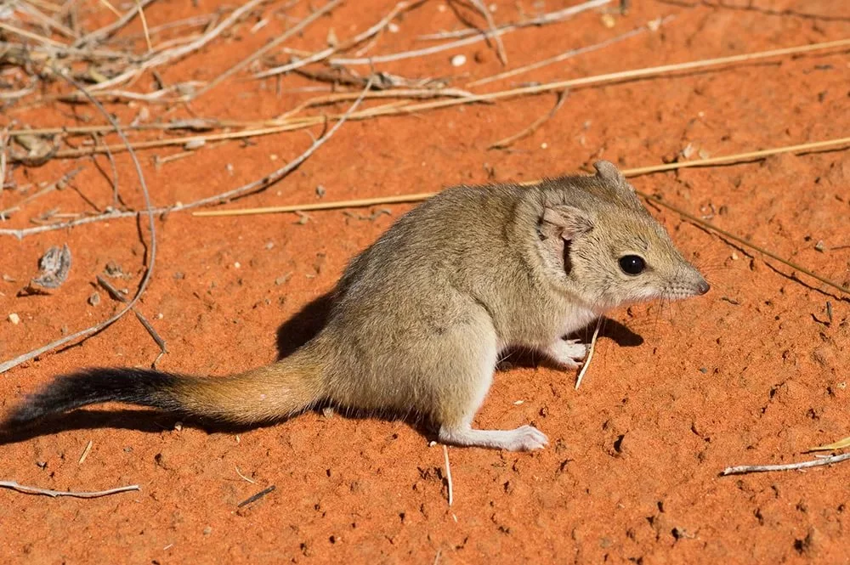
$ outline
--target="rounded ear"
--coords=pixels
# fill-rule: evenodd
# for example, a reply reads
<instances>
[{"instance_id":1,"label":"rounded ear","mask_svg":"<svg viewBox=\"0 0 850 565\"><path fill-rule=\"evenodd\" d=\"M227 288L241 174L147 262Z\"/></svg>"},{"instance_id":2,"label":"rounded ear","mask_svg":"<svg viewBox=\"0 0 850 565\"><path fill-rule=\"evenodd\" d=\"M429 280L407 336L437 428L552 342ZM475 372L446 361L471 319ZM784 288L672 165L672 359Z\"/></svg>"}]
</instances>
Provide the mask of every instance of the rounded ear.
<instances>
[{"instance_id":1,"label":"rounded ear","mask_svg":"<svg viewBox=\"0 0 850 565\"><path fill-rule=\"evenodd\" d=\"M597 176L603 179L619 184L627 183L626 182L625 178L616 166L612 162L604 160L598 160L593 165L597 172Z\"/></svg>"},{"instance_id":2,"label":"rounded ear","mask_svg":"<svg viewBox=\"0 0 850 565\"><path fill-rule=\"evenodd\" d=\"M560 237L566 240L571 240L580 235L589 232L593 227L593 222L591 217L584 211L572 206L562 205L546 206L543 213L542 222L548 229L547 231L555 232Z\"/></svg>"}]
</instances>

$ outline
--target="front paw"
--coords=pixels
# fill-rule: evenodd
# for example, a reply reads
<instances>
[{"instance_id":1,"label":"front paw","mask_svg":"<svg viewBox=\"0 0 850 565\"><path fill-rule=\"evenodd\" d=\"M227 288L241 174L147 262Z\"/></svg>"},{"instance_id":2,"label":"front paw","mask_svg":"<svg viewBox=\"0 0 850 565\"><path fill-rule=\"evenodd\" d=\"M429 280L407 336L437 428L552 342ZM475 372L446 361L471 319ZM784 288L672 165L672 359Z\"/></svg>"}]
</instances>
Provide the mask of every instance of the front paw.
<instances>
[{"instance_id":1,"label":"front paw","mask_svg":"<svg viewBox=\"0 0 850 565\"><path fill-rule=\"evenodd\" d=\"M581 366L581 362L587 355L588 346L578 340L568 340L560 339L548 347L544 352L555 361L566 368L577 368Z\"/></svg>"}]
</instances>

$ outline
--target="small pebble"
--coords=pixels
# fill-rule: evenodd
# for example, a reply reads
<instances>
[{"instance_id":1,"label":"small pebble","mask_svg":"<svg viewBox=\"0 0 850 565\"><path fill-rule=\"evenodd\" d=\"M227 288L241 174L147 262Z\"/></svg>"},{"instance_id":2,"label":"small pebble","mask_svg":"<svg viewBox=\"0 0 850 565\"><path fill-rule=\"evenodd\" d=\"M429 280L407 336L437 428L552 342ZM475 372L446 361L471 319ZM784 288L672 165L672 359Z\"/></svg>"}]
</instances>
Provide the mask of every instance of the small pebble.
<instances>
[{"instance_id":1,"label":"small pebble","mask_svg":"<svg viewBox=\"0 0 850 565\"><path fill-rule=\"evenodd\" d=\"M98 292L94 292L88 299L88 303L93 306L96 306L100 304L101 300L101 298Z\"/></svg>"},{"instance_id":2,"label":"small pebble","mask_svg":"<svg viewBox=\"0 0 850 565\"><path fill-rule=\"evenodd\" d=\"M326 193L326 188L322 185L318 185L316 188L316 193L319 198L320 198L324 197Z\"/></svg>"},{"instance_id":3,"label":"small pebble","mask_svg":"<svg viewBox=\"0 0 850 565\"><path fill-rule=\"evenodd\" d=\"M739 258L739 257L736 252L733 252L731 255L731 257L733 261L737 261Z\"/></svg>"},{"instance_id":4,"label":"small pebble","mask_svg":"<svg viewBox=\"0 0 850 565\"><path fill-rule=\"evenodd\" d=\"M242 265L238 262L235 262L233 265L235 269L239 269L241 266Z\"/></svg>"},{"instance_id":5,"label":"small pebble","mask_svg":"<svg viewBox=\"0 0 850 565\"><path fill-rule=\"evenodd\" d=\"M461 54L452 57L451 61L451 65L455 67L459 67L465 64L467 60L466 56Z\"/></svg>"},{"instance_id":6,"label":"small pebble","mask_svg":"<svg viewBox=\"0 0 850 565\"><path fill-rule=\"evenodd\" d=\"M213 532L212 527L208 526L206 527L205 527L203 531L203 535L208 536Z\"/></svg>"},{"instance_id":7,"label":"small pebble","mask_svg":"<svg viewBox=\"0 0 850 565\"><path fill-rule=\"evenodd\" d=\"M819 240L814 247L815 249L816 250L820 252L824 252L825 248L825 243L821 240Z\"/></svg>"},{"instance_id":8,"label":"small pebble","mask_svg":"<svg viewBox=\"0 0 850 565\"><path fill-rule=\"evenodd\" d=\"M541 143L541 149L546 149L548 148L548 144L545 142Z\"/></svg>"},{"instance_id":9,"label":"small pebble","mask_svg":"<svg viewBox=\"0 0 850 565\"><path fill-rule=\"evenodd\" d=\"M17 325L20 323L20 319L19 315L15 313L11 313L8 317L8 321L12 323L13 325Z\"/></svg>"},{"instance_id":10,"label":"small pebble","mask_svg":"<svg viewBox=\"0 0 850 565\"><path fill-rule=\"evenodd\" d=\"M183 423L179 421L174 424L174 430L180 432L178 431L182 431L183 427Z\"/></svg>"},{"instance_id":11,"label":"small pebble","mask_svg":"<svg viewBox=\"0 0 850 565\"><path fill-rule=\"evenodd\" d=\"M394 23L389 23L387 27L388 31L391 33L398 33L400 29L398 25Z\"/></svg>"}]
</instances>

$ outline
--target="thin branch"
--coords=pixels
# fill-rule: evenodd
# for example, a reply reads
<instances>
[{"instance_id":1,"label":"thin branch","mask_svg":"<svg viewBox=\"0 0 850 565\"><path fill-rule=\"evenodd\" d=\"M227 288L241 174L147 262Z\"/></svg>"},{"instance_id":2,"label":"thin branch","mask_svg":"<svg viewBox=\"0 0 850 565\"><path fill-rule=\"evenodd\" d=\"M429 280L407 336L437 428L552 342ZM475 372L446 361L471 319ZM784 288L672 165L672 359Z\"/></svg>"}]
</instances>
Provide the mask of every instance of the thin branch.
<instances>
[{"instance_id":1,"label":"thin branch","mask_svg":"<svg viewBox=\"0 0 850 565\"><path fill-rule=\"evenodd\" d=\"M67 46L63 43L54 40L16 27L2 22L0 22L0 29L30 39L55 47L63 48Z\"/></svg>"},{"instance_id":2,"label":"thin branch","mask_svg":"<svg viewBox=\"0 0 850 565\"><path fill-rule=\"evenodd\" d=\"M491 38L495 38L525 26L514 25L501 27L489 32L482 33L475 30L465 30L472 36L430 47L391 54L360 58L337 58L329 60L331 65L368 65L401 60L429 55L453 49L480 42ZM584 11L608 4L612 0L591 0L582 4L574 6L560 12L564 14L561 19L572 16ZM542 25L542 21L537 24L526 24L529 25Z\"/></svg>"},{"instance_id":3,"label":"thin branch","mask_svg":"<svg viewBox=\"0 0 850 565\"><path fill-rule=\"evenodd\" d=\"M596 44L570 50L549 58L488 77L487 77L470 82L465 86L469 87L478 86L518 75L575 57L605 48L648 31L652 28L648 25L646 25ZM669 21L674 18L672 16L658 21L658 26Z\"/></svg>"},{"instance_id":4,"label":"thin branch","mask_svg":"<svg viewBox=\"0 0 850 565\"><path fill-rule=\"evenodd\" d=\"M850 459L850 453L846 453L839 455L819 458L814 460L803 462L779 465L734 466L724 469L721 474L723 476L762 472L782 471L791 470L798 470L815 467L830 465Z\"/></svg>"},{"instance_id":5,"label":"thin branch","mask_svg":"<svg viewBox=\"0 0 850 565\"><path fill-rule=\"evenodd\" d=\"M226 18L211 30L203 34L189 44L159 52L136 67L128 70L107 81L101 82L91 88L93 90L103 90L124 82L147 70L171 61L182 58L188 54L201 48L218 36L226 29L231 26L244 15L266 0L250 0L235 10Z\"/></svg>"},{"instance_id":6,"label":"thin branch","mask_svg":"<svg viewBox=\"0 0 850 565\"><path fill-rule=\"evenodd\" d=\"M141 22L146 43L148 51L150 53L153 49L148 26L144 11L139 1L140 0L135 0L139 16Z\"/></svg>"},{"instance_id":7,"label":"thin branch","mask_svg":"<svg viewBox=\"0 0 850 565\"><path fill-rule=\"evenodd\" d=\"M265 78L289 72L295 69L324 60L336 53L352 47L380 32L400 14L421 5L425 0L417 0L411 1L403 0L397 4L384 18L363 32L350 39L335 46L330 47L305 58L255 74L254 78Z\"/></svg>"},{"instance_id":8,"label":"thin branch","mask_svg":"<svg viewBox=\"0 0 850 565\"><path fill-rule=\"evenodd\" d=\"M585 374L587 371L594 354L598 336L602 323L603 317L598 317L596 325L591 340L587 355L587 356L579 373L576 382L575 389L578 390Z\"/></svg>"},{"instance_id":9,"label":"thin branch","mask_svg":"<svg viewBox=\"0 0 850 565\"><path fill-rule=\"evenodd\" d=\"M316 20L328 13L338 6L343 0L330 0L321 8L317 10L278 37L222 73L193 95L188 95L187 99L196 99L198 98L227 78L243 69L251 63L261 57L287 40L294 35L299 33Z\"/></svg>"},{"instance_id":10,"label":"thin branch","mask_svg":"<svg viewBox=\"0 0 850 565\"><path fill-rule=\"evenodd\" d=\"M309 148L295 159L278 169L258 180L221 194L201 199L191 203L172 207L169 211L180 211L210 204L220 204L265 188L279 181L297 168L334 135L361 103L372 85L371 79L358 98L350 107L340 120L322 136L315 140Z\"/></svg>"},{"instance_id":11,"label":"thin branch","mask_svg":"<svg viewBox=\"0 0 850 565\"><path fill-rule=\"evenodd\" d=\"M497 31L496 25L491 13L481 0L468 0L483 16L488 26L490 35L493 37L496 47L498 56L503 66L508 64L508 58L501 38Z\"/></svg>"},{"instance_id":12,"label":"thin branch","mask_svg":"<svg viewBox=\"0 0 850 565\"><path fill-rule=\"evenodd\" d=\"M173 206L150 209L149 213L155 215L182 211L210 204L219 204L264 188L271 184L280 180L303 163L336 132L360 104L371 86L369 82L359 97L342 117L332 128L314 142L307 150L283 167L265 176L259 180L221 194L197 200L193 202ZM137 217L142 213L137 211L114 211L114 212L81 218L72 221L23 229L0 229L0 235L10 235L20 239L27 236L99 222L123 218ZM4 365L0 365L0 374L4 369Z\"/></svg>"},{"instance_id":13,"label":"thin branch","mask_svg":"<svg viewBox=\"0 0 850 565\"><path fill-rule=\"evenodd\" d=\"M611 2L611 0L604 1L600 1L594 2L587 2L551 12L519 22L504 25L497 28L500 31L514 31L512 30L528 27L537 27L561 22L587 10L603 6ZM440 40L450 38L460 38L480 34L478 30L466 28L465 29L422 35L417 38L419 40Z\"/></svg>"},{"instance_id":14,"label":"thin branch","mask_svg":"<svg viewBox=\"0 0 850 565\"><path fill-rule=\"evenodd\" d=\"M54 498L63 496L88 499L101 497L131 491L140 491L139 485L132 485L110 489L103 491L83 492L65 491L58 491L29 486L22 485L14 481L0 481L0 488L5 488L10 489L27 494L46 495Z\"/></svg>"},{"instance_id":15,"label":"thin branch","mask_svg":"<svg viewBox=\"0 0 850 565\"><path fill-rule=\"evenodd\" d=\"M491 144L487 149L504 149L509 147L515 142L532 134L542 125L553 117L559 110L566 99L567 91L559 92L554 107L546 114L540 117L527 127L515 134Z\"/></svg>"},{"instance_id":16,"label":"thin branch","mask_svg":"<svg viewBox=\"0 0 850 565\"><path fill-rule=\"evenodd\" d=\"M156 359L152 365L154 366L163 355L168 353L166 342L158 333L149 321L137 308L133 307L133 312L139 321L159 347L160 351ZM122 294L102 276L97 275L96 280L107 292L114 299L122 303L126 304L129 300Z\"/></svg>"},{"instance_id":17,"label":"thin branch","mask_svg":"<svg viewBox=\"0 0 850 565\"><path fill-rule=\"evenodd\" d=\"M84 339L105 329L125 315L138 301L146 289L153 273L156 257L156 230L152 205L148 188L139 162L135 152L130 149L130 155L133 161L140 183L144 198L149 222L150 238L150 249L149 258L145 273L134 297L124 308L107 320L19 356L9 361L0 364L0 375L20 364L30 360L54 349L80 339ZM113 127L124 143L129 145L129 141L118 123L97 100L89 95L90 100ZM53 67L53 72L79 90L87 94L85 87L70 77Z\"/></svg>"},{"instance_id":18,"label":"thin branch","mask_svg":"<svg viewBox=\"0 0 850 565\"><path fill-rule=\"evenodd\" d=\"M438 193L430 192L404 195L347 200L343 201L310 203L280 206L193 212L194 216L231 216L305 211L332 210L347 208L359 208L380 205L421 202L430 198ZM622 170L623 174L628 177L700 165L707 166L714 164L730 164L760 159L772 155L787 153L811 153L819 151L833 150L839 146L850 144L850 137L776 148L755 152L736 154L699 161L689 161ZM520 182L524 186L539 184L539 180ZM711 224L707 224L707 228L716 230ZM4 233L0 229L0 236Z\"/></svg>"},{"instance_id":19,"label":"thin branch","mask_svg":"<svg viewBox=\"0 0 850 565\"><path fill-rule=\"evenodd\" d=\"M109 38L135 18L140 12L155 0L141 0L137 7L126 11L123 16L114 22L95 31L83 37L73 44L76 47L83 47L95 43L99 43Z\"/></svg>"}]
</instances>

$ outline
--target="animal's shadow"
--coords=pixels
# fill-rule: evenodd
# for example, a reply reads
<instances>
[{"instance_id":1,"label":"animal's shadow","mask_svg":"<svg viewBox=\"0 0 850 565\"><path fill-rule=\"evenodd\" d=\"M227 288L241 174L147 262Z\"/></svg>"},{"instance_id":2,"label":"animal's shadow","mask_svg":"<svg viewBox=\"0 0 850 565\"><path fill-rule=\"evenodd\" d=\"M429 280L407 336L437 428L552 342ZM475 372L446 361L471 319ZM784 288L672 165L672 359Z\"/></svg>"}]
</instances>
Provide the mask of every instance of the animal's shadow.
<instances>
[{"instance_id":1,"label":"animal's shadow","mask_svg":"<svg viewBox=\"0 0 850 565\"><path fill-rule=\"evenodd\" d=\"M124 409L120 410L82 410L59 415L26 428L0 431L0 445L21 442L40 436L74 430L106 428L135 430L156 433L172 429L177 421L183 421L185 425L202 429L210 433L237 433L278 424L285 420L263 424L245 425L223 424L219 422L190 419L176 415L142 409ZM304 307L295 315L278 327L276 335L279 360L287 357L318 334L326 325L333 307L333 293L327 293L315 299ZM402 420L430 440L435 438L436 430L432 423L418 415L383 412L378 414L342 408L341 412L344 417L361 419L376 418L387 420ZM610 338L622 347L633 347L643 343L643 338L618 322L606 319L600 334L600 338ZM512 366L529 367L542 365L553 366L544 356L533 352L516 350L506 357L507 362L500 365L499 370L506 370ZM581 332L573 336L586 341L590 333ZM319 411L328 406L325 402L314 407L313 411Z\"/></svg>"}]
</instances>

